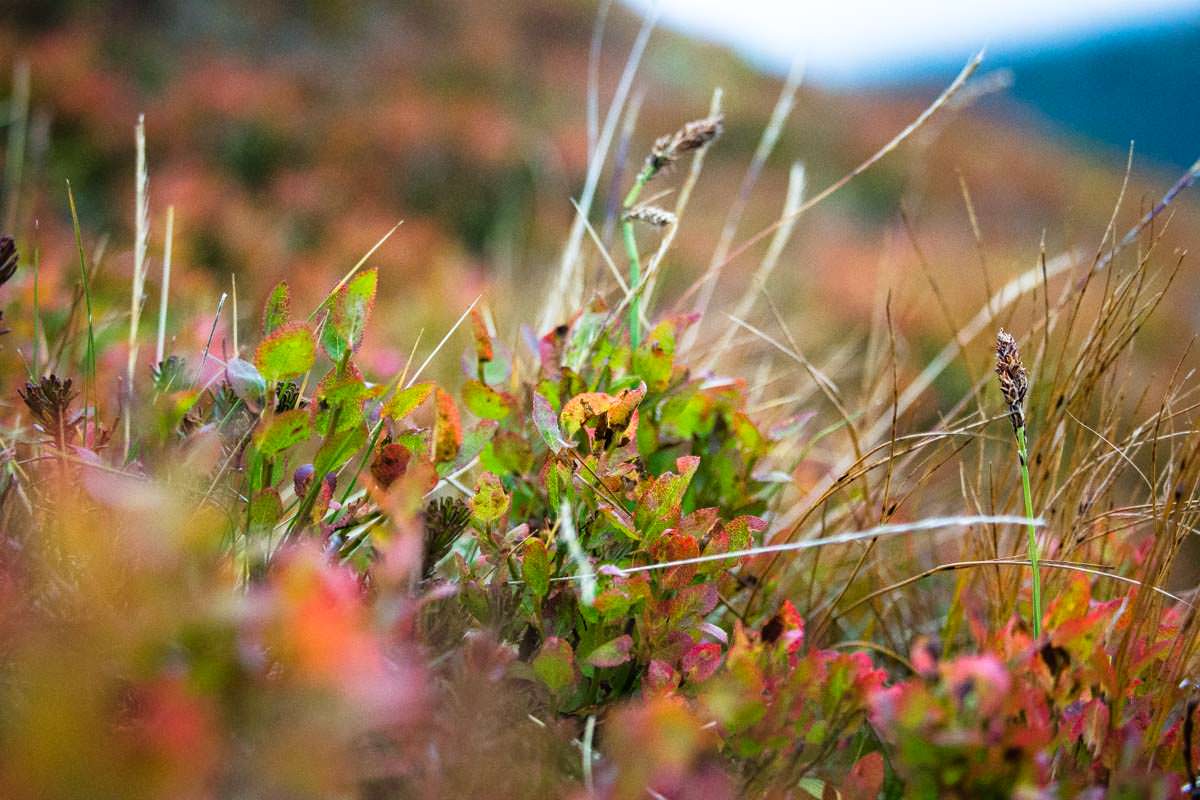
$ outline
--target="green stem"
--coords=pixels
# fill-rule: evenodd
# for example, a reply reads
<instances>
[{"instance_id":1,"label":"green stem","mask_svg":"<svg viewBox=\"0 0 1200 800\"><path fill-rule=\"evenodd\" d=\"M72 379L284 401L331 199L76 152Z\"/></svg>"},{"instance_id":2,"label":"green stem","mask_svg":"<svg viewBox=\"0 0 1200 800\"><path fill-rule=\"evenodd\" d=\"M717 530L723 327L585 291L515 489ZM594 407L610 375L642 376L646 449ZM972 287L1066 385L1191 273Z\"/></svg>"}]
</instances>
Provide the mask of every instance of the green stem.
<instances>
[{"instance_id":1,"label":"green stem","mask_svg":"<svg viewBox=\"0 0 1200 800\"><path fill-rule=\"evenodd\" d=\"M640 343L640 299L637 293L637 286L641 279L640 259L638 253L635 233L632 220L625 218L623 213L622 230L624 244L629 262L629 286L634 295L630 301L629 324L631 347L636 348ZM623 203L623 212L627 212L632 209L646 183L652 178L654 173L648 164L638 175Z\"/></svg>"},{"instance_id":2,"label":"green stem","mask_svg":"<svg viewBox=\"0 0 1200 800\"><path fill-rule=\"evenodd\" d=\"M622 230L625 247L629 258L629 283L632 290L640 280L640 264L632 221L627 219L622 221ZM629 319L629 326L631 347L635 349L640 345L640 300L636 293L630 302Z\"/></svg>"},{"instance_id":3,"label":"green stem","mask_svg":"<svg viewBox=\"0 0 1200 800\"><path fill-rule=\"evenodd\" d=\"M1035 527L1031 522L1028 526L1028 555L1032 570L1033 633L1035 638L1039 638L1041 634L1042 611L1040 571L1039 564L1040 556ZM1028 463L1027 445L1024 426L1016 428L1016 434L1026 517L1033 519L1033 508Z\"/></svg>"},{"instance_id":4,"label":"green stem","mask_svg":"<svg viewBox=\"0 0 1200 800\"><path fill-rule=\"evenodd\" d=\"M83 391L84 411L82 419L82 445L87 448L88 412L88 397L90 384L92 398L91 411L98 418L98 400L95 389L96 373L96 355L94 331L94 319L87 259L84 250L80 225L74 196L68 180L67 185L67 193L73 228L79 258L81 279L87 317L87 348L85 358L85 365Z\"/></svg>"}]
</instances>

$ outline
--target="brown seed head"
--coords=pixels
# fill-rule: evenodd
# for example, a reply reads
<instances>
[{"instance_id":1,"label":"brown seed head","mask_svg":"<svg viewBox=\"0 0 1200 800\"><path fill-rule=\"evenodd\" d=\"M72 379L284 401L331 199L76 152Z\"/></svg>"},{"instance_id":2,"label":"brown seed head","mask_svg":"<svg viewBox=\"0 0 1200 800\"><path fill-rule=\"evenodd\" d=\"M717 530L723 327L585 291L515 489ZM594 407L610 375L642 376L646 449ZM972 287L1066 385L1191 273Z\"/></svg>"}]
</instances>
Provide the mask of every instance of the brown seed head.
<instances>
[{"instance_id":1,"label":"brown seed head","mask_svg":"<svg viewBox=\"0 0 1200 800\"><path fill-rule=\"evenodd\" d=\"M676 220L676 215L657 206L643 204L635 207L625 214L626 218L633 220L644 222L655 227L664 227L674 224Z\"/></svg>"},{"instance_id":2,"label":"brown seed head","mask_svg":"<svg viewBox=\"0 0 1200 800\"><path fill-rule=\"evenodd\" d=\"M1022 363L1016 342L1012 335L1002 329L998 332L996 348L997 359L995 371L999 378L1000 387L1005 400L1014 430L1024 427L1024 403L1028 388L1027 373Z\"/></svg>"},{"instance_id":3,"label":"brown seed head","mask_svg":"<svg viewBox=\"0 0 1200 800\"><path fill-rule=\"evenodd\" d=\"M647 160L647 164L652 173L656 173L673 163L682 154L702 148L720 136L723 130L723 115L716 115L687 123L683 128L671 134L665 135L657 139Z\"/></svg>"}]
</instances>

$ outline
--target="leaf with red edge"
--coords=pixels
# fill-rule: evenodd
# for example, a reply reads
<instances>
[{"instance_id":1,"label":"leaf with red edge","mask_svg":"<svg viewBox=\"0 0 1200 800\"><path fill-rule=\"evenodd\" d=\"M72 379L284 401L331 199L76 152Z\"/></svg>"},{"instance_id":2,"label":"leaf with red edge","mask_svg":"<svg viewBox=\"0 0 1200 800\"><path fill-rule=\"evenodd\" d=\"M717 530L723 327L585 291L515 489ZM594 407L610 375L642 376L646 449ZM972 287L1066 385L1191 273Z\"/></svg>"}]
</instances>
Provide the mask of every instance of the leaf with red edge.
<instances>
[{"instance_id":1,"label":"leaf with red edge","mask_svg":"<svg viewBox=\"0 0 1200 800\"><path fill-rule=\"evenodd\" d=\"M340 362L346 354L356 352L361 345L367 322L374 304L378 279L377 270L373 268L358 272L340 289L332 301L332 309L322 331L322 345L331 359L336 363Z\"/></svg>"},{"instance_id":2,"label":"leaf with red edge","mask_svg":"<svg viewBox=\"0 0 1200 800\"><path fill-rule=\"evenodd\" d=\"M636 531L646 543L650 544L666 529L673 526L680 516L682 500L701 461L698 456L681 456L676 463L678 474L667 472L651 481L641 493L635 516Z\"/></svg>"},{"instance_id":3,"label":"leaf with red edge","mask_svg":"<svg viewBox=\"0 0 1200 800\"><path fill-rule=\"evenodd\" d=\"M622 635L599 646L590 652L585 661L590 665L595 667L606 668L616 667L630 660L633 641L630 635Z\"/></svg>"},{"instance_id":4,"label":"leaf with red edge","mask_svg":"<svg viewBox=\"0 0 1200 800\"><path fill-rule=\"evenodd\" d=\"M704 551L706 555L745 550L753 546L759 534L766 530L766 522L758 517L743 515L723 524L710 538ZM700 571L709 574L734 567L738 561L734 559L708 562L700 566Z\"/></svg>"},{"instance_id":5,"label":"leaf with red edge","mask_svg":"<svg viewBox=\"0 0 1200 800\"><path fill-rule=\"evenodd\" d=\"M494 352L492 340L488 330L486 322L480 309L476 307L471 310L471 319L475 345L476 357L480 363L491 361L494 357Z\"/></svg>"},{"instance_id":6,"label":"leaf with red edge","mask_svg":"<svg viewBox=\"0 0 1200 800\"><path fill-rule=\"evenodd\" d=\"M566 337L570 329L568 325L559 325L543 336L538 341L537 347L542 371L550 379L557 381L562 373L562 352Z\"/></svg>"},{"instance_id":7,"label":"leaf with red edge","mask_svg":"<svg viewBox=\"0 0 1200 800\"><path fill-rule=\"evenodd\" d=\"M577 679L577 674L574 654L569 643L557 637L549 637L544 642L539 652L532 662L533 671L542 682L555 694L561 694L574 685Z\"/></svg>"},{"instance_id":8,"label":"leaf with red edge","mask_svg":"<svg viewBox=\"0 0 1200 800\"><path fill-rule=\"evenodd\" d=\"M701 583L686 587L678 592L676 596L670 602L669 621L673 623L683 622L689 620L694 621L707 615L715 608L719 600L717 589L713 583Z\"/></svg>"},{"instance_id":9,"label":"leaf with red edge","mask_svg":"<svg viewBox=\"0 0 1200 800\"><path fill-rule=\"evenodd\" d=\"M707 536L712 529L716 526L719 520L719 509L715 507L698 508L681 519L677 529L681 532L700 540Z\"/></svg>"},{"instance_id":10,"label":"leaf with red edge","mask_svg":"<svg viewBox=\"0 0 1200 800\"><path fill-rule=\"evenodd\" d=\"M564 440L558 424L557 416L550 405L549 401L539 393L534 392L532 402L532 415L535 426L552 452L557 454L563 450L567 445Z\"/></svg>"},{"instance_id":11,"label":"leaf with red edge","mask_svg":"<svg viewBox=\"0 0 1200 800\"><path fill-rule=\"evenodd\" d=\"M287 281L280 281L271 291L265 305L263 315L263 336L269 336L276 330L289 322L290 318L290 290Z\"/></svg>"},{"instance_id":12,"label":"leaf with red edge","mask_svg":"<svg viewBox=\"0 0 1200 800\"><path fill-rule=\"evenodd\" d=\"M459 450L463 436L460 415L452 397L440 387L435 392L436 415L432 445L432 458L435 463L441 463L453 461Z\"/></svg>"}]
</instances>

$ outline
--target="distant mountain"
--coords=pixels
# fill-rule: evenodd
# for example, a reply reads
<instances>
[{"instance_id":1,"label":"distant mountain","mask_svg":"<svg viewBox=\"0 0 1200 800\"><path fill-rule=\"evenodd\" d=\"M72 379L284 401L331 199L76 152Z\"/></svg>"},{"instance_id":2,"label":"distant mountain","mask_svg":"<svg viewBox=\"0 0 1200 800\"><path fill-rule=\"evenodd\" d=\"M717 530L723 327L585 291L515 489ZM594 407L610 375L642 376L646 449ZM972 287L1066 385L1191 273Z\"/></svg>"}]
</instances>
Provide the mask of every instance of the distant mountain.
<instances>
[{"instance_id":1,"label":"distant mountain","mask_svg":"<svg viewBox=\"0 0 1200 800\"><path fill-rule=\"evenodd\" d=\"M1145 158L1185 167L1200 157L1200 16L1187 21L1139 29L1051 51L997 58L993 63L1012 68L1015 81L1010 95L1066 130L1125 150L1130 140L1135 140L1135 151Z\"/></svg>"}]
</instances>

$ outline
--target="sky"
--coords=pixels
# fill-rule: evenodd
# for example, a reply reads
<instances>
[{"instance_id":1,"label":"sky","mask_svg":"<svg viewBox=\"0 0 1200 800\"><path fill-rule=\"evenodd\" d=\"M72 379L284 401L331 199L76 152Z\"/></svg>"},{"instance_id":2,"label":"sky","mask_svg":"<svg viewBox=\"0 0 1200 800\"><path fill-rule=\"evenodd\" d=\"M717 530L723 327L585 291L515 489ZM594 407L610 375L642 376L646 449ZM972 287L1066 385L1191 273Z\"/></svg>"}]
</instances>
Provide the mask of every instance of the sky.
<instances>
[{"instance_id":1,"label":"sky","mask_svg":"<svg viewBox=\"0 0 1200 800\"><path fill-rule=\"evenodd\" d=\"M965 60L981 47L1011 51L1092 35L1119 28L1165 24L1175 19L1200 15L1200 0L894 0L624 0L629 5L642 10L658 3L662 24L734 47L750 60L770 69L783 69L799 54L803 54L810 80L836 85L871 83L917 71L923 64Z\"/></svg>"}]
</instances>

